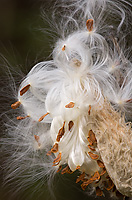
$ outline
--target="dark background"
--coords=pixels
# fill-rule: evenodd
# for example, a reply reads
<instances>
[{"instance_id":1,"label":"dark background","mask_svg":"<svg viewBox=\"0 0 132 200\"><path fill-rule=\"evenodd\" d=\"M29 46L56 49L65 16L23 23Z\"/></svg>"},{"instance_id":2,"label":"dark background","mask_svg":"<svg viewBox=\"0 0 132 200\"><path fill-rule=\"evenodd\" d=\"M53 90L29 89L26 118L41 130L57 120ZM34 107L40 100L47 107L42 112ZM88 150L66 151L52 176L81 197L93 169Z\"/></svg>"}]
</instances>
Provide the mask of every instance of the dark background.
<instances>
[{"instance_id":1,"label":"dark background","mask_svg":"<svg viewBox=\"0 0 132 200\"><path fill-rule=\"evenodd\" d=\"M50 34L46 31L49 26L46 20L46 18L52 14L50 9L53 5L54 1L49 0L0 0L0 78L0 87L2 91L3 86L7 85L8 89L9 79L7 76L8 66L16 81L16 85L19 85L24 74L27 74L34 64L41 61L48 60L52 57L48 55L50 55L54 45L54 34ZM78 185L80 184L75 184L76 177L76 173L73 175L67 175L62 177L58 175L54 183L53 189L57 200L66 200L95 199L95 196L90 197L80 189L82 188ZM18 186L14 183L11 185L2 186L2 180L4 176L1 169L0 176L0 200L48 200L46 199L53 200L53 196L49 196L48 188L46 183L41 186L40 190L33 193L35 190L35 185L25 191L20 191L22 192L16 194L16 196L12 197L12 189ZM11 104L14 100L14 96L10 96L7 100L5 92L5 96L1 95L0 106L0 113L5 112L9 109ZM42 10L46 13L46 17L42 18ZM4 159L1 153L1 165L3 161L4 163ZM96 198L97 199L108 199L107 195L106 197ZM4 127L0 132L1 136L4 132Z\"/></svg>"}]
</instances>

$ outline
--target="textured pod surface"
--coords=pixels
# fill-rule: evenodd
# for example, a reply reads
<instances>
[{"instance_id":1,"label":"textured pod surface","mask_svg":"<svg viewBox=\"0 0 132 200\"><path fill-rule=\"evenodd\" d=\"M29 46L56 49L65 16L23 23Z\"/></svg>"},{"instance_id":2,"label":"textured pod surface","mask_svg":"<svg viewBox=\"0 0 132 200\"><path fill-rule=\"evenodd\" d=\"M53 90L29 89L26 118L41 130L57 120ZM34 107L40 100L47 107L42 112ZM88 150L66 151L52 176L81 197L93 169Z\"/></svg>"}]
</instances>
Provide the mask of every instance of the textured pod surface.
<instances>
[{"instance_id":1,"label":"textured pod surface","mask_svg":"<svg viewBox=\"0 0 132 200\"><path fill-rule=\"evenodd\" d=\"M97 142L100 153L106 168L109 175L116 186L117 190L121 192L123 194L127 196L132 196L132 134L131 125L129 124L125 124L124 118L122 117L121 119L120 113L116 113L107 102L105 105L104 103L104 108L97 114L96 118L98 119L98 123L97 123L100 128L100 130L96 132L96 137L98 142Z\"/></svg>"}]
</instances>

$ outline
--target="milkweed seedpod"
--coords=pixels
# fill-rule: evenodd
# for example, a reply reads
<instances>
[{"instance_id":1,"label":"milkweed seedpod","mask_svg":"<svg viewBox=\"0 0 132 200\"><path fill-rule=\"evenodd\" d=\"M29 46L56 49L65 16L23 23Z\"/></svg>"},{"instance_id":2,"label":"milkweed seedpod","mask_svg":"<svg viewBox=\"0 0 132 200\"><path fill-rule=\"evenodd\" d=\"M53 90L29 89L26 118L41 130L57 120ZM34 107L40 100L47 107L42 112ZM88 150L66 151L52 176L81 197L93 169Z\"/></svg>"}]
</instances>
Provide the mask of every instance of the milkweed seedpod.
<instances>
[{"instance_id":1,"label":"milkweed seedpod","mask_svg":"<svg viewBox=\"0 0 132 200\"><path fill-rule=\"evenodd\" d=\"M16 175L16 179L23 177L26 184L22 183L20 186L28 184L27 176L31 182L37 181L46 175L46 180L50 176L49 181L51 181L53 176L57 173L63 176L77 172L76 182L84 191L91 187L95 195L99 197L105 195L106 190L111 196L132 197L132 129L130 121L132 118L132 63L128 60L128 56L122 47L123 40L119 33L126 31L128 23L125 18L129 12L126 7L132 5L125 0L58 0L65 12L59 12L58 23L60 18L60 23L57 27L58 33L61 34L52 53L53 59L36 64L27 75L20 85L17 98L19 101L11 105L15 116L19 109L24 109L13 123L14 129L8 125L9 131L9 138L4 139L4 149L11 154L8 167L3 168L8 169L9 173L7 177L7 182L12 182ZM116 28L110 19L116 19ZM12 158L13 165L9 164ZM55 17L55 10L52 17ZM64 18L61 14L64 13ZM57 23L50 23L56 25ZM113 30L115 34L112 34Z\"/></svg>"},{"instance_id":2,"label":"milkweed seedpod","mask_svg":"<svg viewBox=\"0 0 132 200\"><path fill-rule=\"evenodd\" d=\"M98 114L97 112L98 121L97 126L100 129L96 131L97 145L99 149L101 156L106 168L109 175L116 187L119 192L127 196L132 196L132 135L131 124L126 124L123 116L122 118L119 113L115 112L108 102L106 103L103 108Z\"/></svg>"}]
</instances>

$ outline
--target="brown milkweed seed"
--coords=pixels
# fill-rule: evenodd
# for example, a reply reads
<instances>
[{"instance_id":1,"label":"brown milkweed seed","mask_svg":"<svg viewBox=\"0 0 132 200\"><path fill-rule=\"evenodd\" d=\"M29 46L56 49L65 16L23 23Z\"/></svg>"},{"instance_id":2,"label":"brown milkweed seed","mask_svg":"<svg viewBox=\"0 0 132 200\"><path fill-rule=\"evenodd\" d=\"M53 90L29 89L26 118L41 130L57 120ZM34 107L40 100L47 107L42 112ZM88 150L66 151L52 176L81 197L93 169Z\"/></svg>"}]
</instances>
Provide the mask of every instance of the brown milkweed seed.
<instances>
[{"instance_id":1,"label":"brown milkweed seed","mask_svg":"<svg viewBox=\"0 0 132 200\"><path fill-rule=\"evenodd\" d=\"M30 86L30 84L29 84L25 86L20 90L20 96L21 96L29 90Z\"/></svg>"},{"instance_id":2,"label":"brown milkweed seed","mask_svg":"<svg viewBox=\"0 0 132 200\"><path fill-rule=\"evenodd\" d=\"M14 109L18 108L21 104L21 103L22 102L18 101L16 102L10 106L12 107L10 108Z\"/></svg>"}]
</instances>

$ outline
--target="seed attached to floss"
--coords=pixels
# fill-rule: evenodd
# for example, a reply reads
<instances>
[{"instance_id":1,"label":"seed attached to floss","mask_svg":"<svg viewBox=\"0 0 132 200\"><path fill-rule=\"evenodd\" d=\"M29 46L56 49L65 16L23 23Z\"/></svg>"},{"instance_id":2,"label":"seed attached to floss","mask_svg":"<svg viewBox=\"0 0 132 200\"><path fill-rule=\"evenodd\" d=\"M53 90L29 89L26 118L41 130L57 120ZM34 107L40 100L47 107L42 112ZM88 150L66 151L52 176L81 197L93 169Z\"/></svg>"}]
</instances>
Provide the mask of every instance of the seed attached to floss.
<instances>
[{"instance_id":1,"label":"seed attached to floss","mask_svg":"<svg viewBox=\"0 0 132 200\"><path fill-rule=\"evenodd\" d=\"M68 172L69 168L68 164L61 172L61 174L69 173Z\"/></svg>"},{"instance_id":2,"label":"seed attached to floss","mask_svg":"<svg viewBox=\"0 0 132 200\"><path fill-rule=\"evenodd\" d=\"M55 143L52 149L51 150L52 153L57 153L58 151L58 143Z\"/></svg>"},{"instance_id":3,"label":"seed attached to floss","mask_svg":"<svg viewBox=\"0 0 132 200\"><path fill-rule=\"evenodd\" d=\"M89 130L88 136L93 143L97 143L97 142L94 132L91 130Z\"/></svg>"},{"instance_id":4,"label":"seed attached to floss","mask_svg":"<svg viewBox=\"0 0 132 200\"><path fill-rule=\"evenodd\" d=\"M53 153L57 153L58 151L58 144L56 142L53 147L50 151L48 151L46 155L49 156Z\"/></svg>"},{"instance_id":5,"label":"seed attached to floss","mask_svg":"<svg viewBox=\"0 0 132 200\"><path fill-rule=\"evenodd\" d=\"M106 188L108 191L112 189L114 186L114 184L112 180L110 178L108 181L108 187Z\"/></svg>"},{"instance_id":6,"label":"seed attached to floss","mask_svg":"<svg viewBox=\"0 0 132 200\"><path fill-rule=\"evenodd\" d=\"M94 148L89 145L88 144L88 148L92 151L96 151Z\"/></svg>"},{"instance_id":7,"label":"seed attached to floss","mask_svg":"<svg viewBox=\"0 0 132 200\"><path fill-rule=\"evenodd\" d=\"M94 173L94 175L89 179L94 181L96 180L99 180L100 179L100 175L98 171Z\"/></svg>"},{"instance_id":8,"label":"seed attached to floss","mask_svg":"<svg viewBox=\"0 0 132 200\"><path fill-rule=\"evenodd\" d=\"M129 103L127 102L132 102L132 99L130 99L125 102Z\"/></svg>"},{"instance_id":9,"label":"seed attached to floss","mask_svg":"<svg viewBox=\"0 0 132 200\"><path fill-rule=\"evenodd\" d=\"M18 115L17 120L21 120L25 119L29 117L29 115L28 115L24 117L23 116L19 116Z\"/></svg>"},{"instance_id":10,"label":"seed attached to floss","mask_svg":"<svg viewBox=\"0 0 132 200\"><path fill-rule=\"evenodd\" d=\"M96 187L96 195L98 196L102 196L103 195L103 191L98 187Z\"/></svg>"},{"instance_id":11,"label":"seed attached to floss","mask_svg":"<svg viewBox=\"0 0 132 200\"><path fill-rule=\"evenodd\" d=\"M82 190L85 191L85 190L87 186L87 184L86 186L83 182L81 185Z\"/></svg>"},{"instance_id":12,"label":"seed attached to floss","mask_svg":"<svg viewBox=\"0 0 132 200\"><path fill-rule=\"evenodd\" d=\"M73 108L75 104L76 103L71 102L64 107L69 108Z\"/></svg>"},{"instance_id":13,"label":"seed attached to floss","mask_svg":"<svg viewBox=\"0 0 132 200\"><path fill-rule=\"evenodd\" d=\"M50 152L49 150L46 155L49 156L52 154L51 150Z\"/></svg>"},{"instance_id":14,"label":"seed attached to floss","mask_svg":"<svg viewBox=\"0 0 132 200\"><path fill-rule=\"evenodd\" d=\"M82 183L81 186L84 191L88 185L92 183L94 183L92 182L100 179L100 176L98 170L97 172L95 172L93 176L88 180L87 181Z\"/></svg>"},{"instance_id":15,"label":"seed attached to floss","mask_svg":"<svg viewBox=\"0 0 132 200\"><path fill-rule=\"evenodd\" d=\"M62 51L65 51L66 46L65 45L62 47Z\"/></svg>"},{"instance_id":16,"label":"seed attached to floss","mask_svg":"<svg viewBox=\"0 0 132 200\"><path fill-rule=\"evenodd\" d=\"M39 147L42 145L39 143L39 141L40 137L36 135L34 135L34 137L36 141L37 142Z\"/></svg>"},{"instance_id":17,"label":"seed attached to floss","mask_svg":"<svg viewBox=\"0 0 132 200\"><path fill-rule=\"evenodd\" d=\"M21 104L21 103L22 102L18 101L16 102L10 106L12 107L10 108L14 109L18 108Z\"/></svg>"},{"instance_id":18,"label":"seed attached to floss","mask_svg":"<svg viewBox=\"0 0 132 200\"><path fill-rule=\"evenodd\" d=\"M88 19L86 23L87 28L90 33L93 29L93 19Z\"/></svg>"},{"instance_id":19,"label":"seed attached to floss","mask_svg":"<svg viewBox=\"0 0 132 200\"><path fill-rule=\"evenodd\" d=\"M77 183L84 180L85 176L85 172L84 172L76 179L76 183Z\"/></svg>"},{"instance_id":20,"label":"seed attached to floss","mask_svg":"<svg viewBox=\"0 0 132 200\"><path fill-rule=\"evenodd\" d=\"M20 96L21 96L29 90L30 86L30 84L29 84L25 86L20 90Z\"/></svg>"},{"instance_id":21,"label":"seed attached to floss","mask_svg":"<svg viewBox=\"0 0 132 200\"><path fill-rule=\"evenodd\" d=\"M90 146L93 146L93 144L92 140L88 137L87 136L88 143L89 141Z\"/></svg>"},{"instance_id":22,"label":"seed attached to floss","mask_svg":"<svg viewBox=\"0 0 132 200\"><path fill-rule=\"evenodd\" d=\"M40 117L38 121L40 122L50 113L47 112L46 114Z\"/></svg>"},{"instance_id":23,"label":"seed attached to floss","mask_svg":"<svg viewBox=\"0 0 132 200\"><path fill-rule=\"evenodd\" d=\"M98 184L101 180L101 178L94 183L94 184Z\"/></svg>"},{"instance_id":24,"label":"seed attached to floss","mask_svg":"<svg viewBox=\"0 0 132 200\"><path fill-rule=\"evenodd\" d=\"M53 166L57 166L59 163L61 159L61 154L60 152L56 158L55 158L53 162Z\"/></svg>"},{"instance_id":25,"label":"seed attached to floss","mask_svg":"<svg viewBox=\"0 0 132 200\"><path fill-rule=\"evenodd\" d=\"M90 178L88 181L87 179L87 181L82 183L81 186L82 189L85 190L87 186L93 182Z\"/></svg>"},{"instance_id":26,"label":"seed attached to floss","mask_svg":"<svg viewBox=\"0 0 132 200\"><path fill-rule=\"evenodd\" d=\"M90 116L91 109L91 105L89 105L88 115L89 114Z\"/></svg>"},{"instance_id":27,"label":"seed attached to floss","mask_svg":"<svg viewBox=\"0 0 132 200\"><path fill-rule=\"evenodd\" d=\"M100 176L102 176L106 173L106 169L104 168L103 168L100 174Z\"/></svg>"},{"instance_id":28,"label":"seed attached to floss","mask_svg":"<svg viewBox=\"0 0 132 200\"><path fill-rule=\"evenodd\" d=\"M92 183L93 183L94 179L93 181L91 177L89 180L88 178L88 180L83 182L81 185L82 189L85 190L88 185Z\"/></svg>"},{"instance_id":29,"label":"seed attached to floss","mask_svg":"<svg viewBox=\"0 0 132 200\"><path fill-rule=\"evenodd\" d=\"M62 137L63 136L65 132L65 127L64 129L65 123L64 121L62 128L59 130L56 140L58 143Z\"/></svg>"},{"instance_id":30,"label":"seed attached to floss","mask_svg":"<svg viewBox=\"0 0 132 200\"><path fill-rule=\"evenodd\" d=\"M93 146L95 144L97 144L97 142L94 132L91 130L89 130L88 137L87 139L90 145Z\"/></svg>"},{"instance_id":31,"label":"seed attached to floss","mask_svg":"<svg viewBox=\"0 0 132 200\"><path fill-rule=\"evenodd\" d=\"M57 171L57 173L61 171L62 167L61 165L60 165Z\"/></svg>"},{"instance_id":32,"label":"seed attached to floss","mask_svg":"<svg viewBox=\"0 0 132 200\"><path fill-rule=\"evenodd\" d=\"M80 67L81 66L81 62L77 59L73 59L73 63L74 63L76 67Z\"/></svg>"},{"instance_id":33,"label":"seed attached to floss","mask_svg":"<svg viewBox=\"0 0 132 200\"><path fill-rule=\"evenodd\" d=\"M79 170L80 168L79 164L76 168L76 170Z\"/></svg>"},{"instance_id":34,"label":"seed attached to floss","mask_svg":"<svg viewBox=\"0 0 132 200\"><path fill-rule=\"evenodd\" d=\"M99 160L97 160L97 163L100 168L104 168L105 167L103 162Z\"/></svg>"},{"instance_id":35,"label":"seed attached to floss","mask_svg":"<svg viewBox=\"0 0 132 200\"><path fill-rule=\"evenodd\" d=\"M73 120L72 122L71 120L68 124L68 130L70 131L74 124Z\"/></svg>"},{"instance_id":36,"label":"seed attached to floss","mask_svg":"<svg viewBox=\"0 0 132 200\"><path fill-rule=\"evenodd\" d=\"M71 170L68 165L61 171L61 174L66 174L64 173L72 174L74 172L72 171Z\"/></svg>"},{"instance_id":37,"label":"seed attached to floss","mask_svg":"<svg viewBox=\"0 0 132 200\"><path fill-rule=\"evenodd\" d=\"M91 152L88 152L89 156L94 160L98 159L100 157L98 155Z\"/></svg>"}]
</instances>

